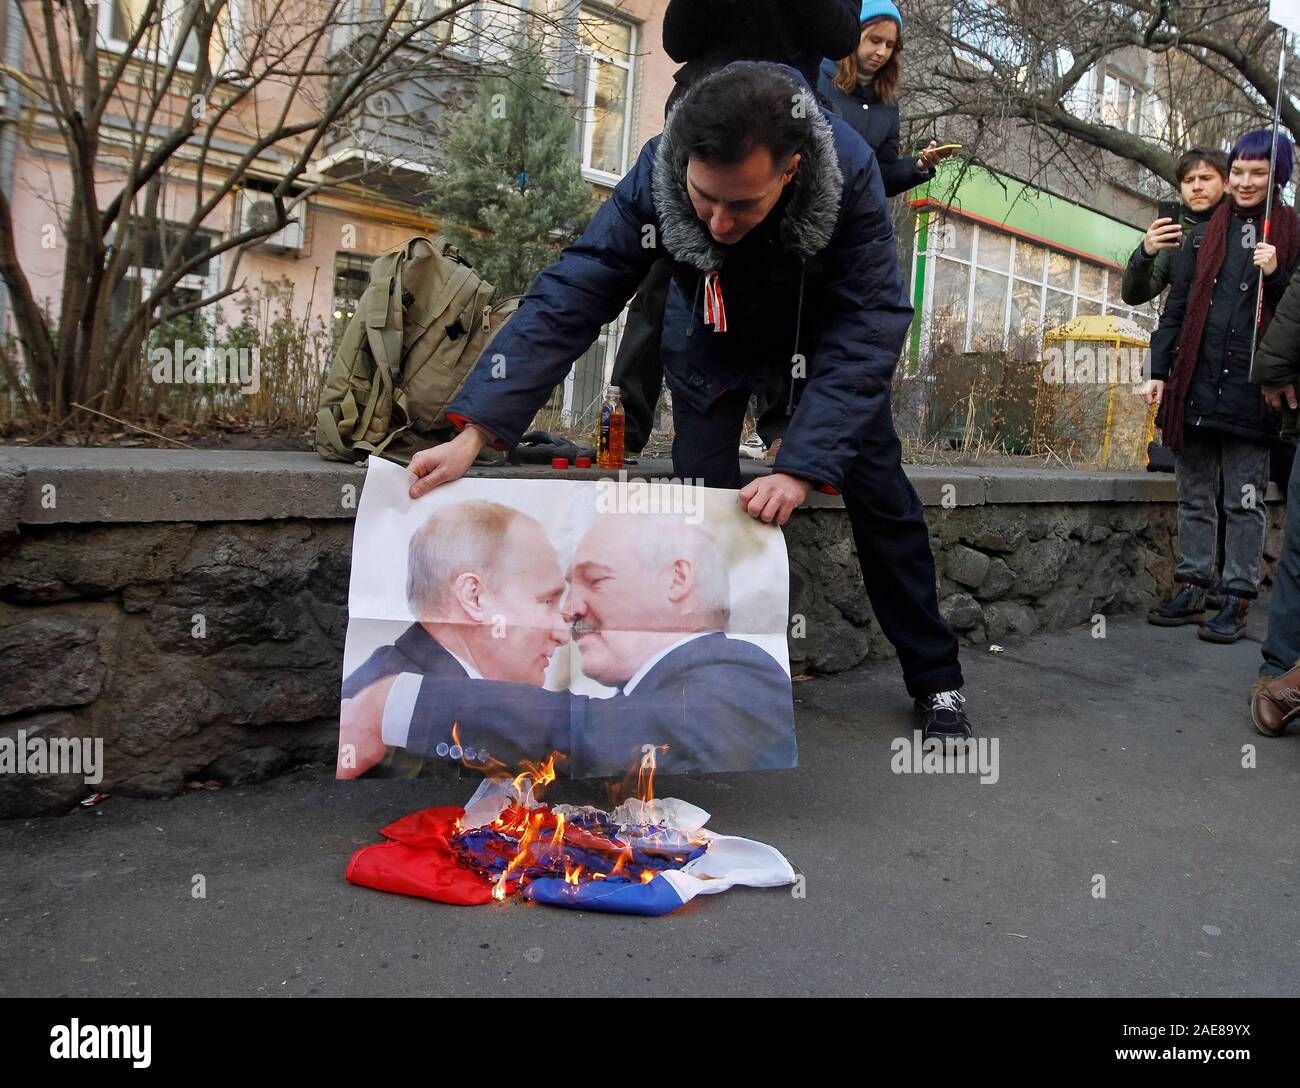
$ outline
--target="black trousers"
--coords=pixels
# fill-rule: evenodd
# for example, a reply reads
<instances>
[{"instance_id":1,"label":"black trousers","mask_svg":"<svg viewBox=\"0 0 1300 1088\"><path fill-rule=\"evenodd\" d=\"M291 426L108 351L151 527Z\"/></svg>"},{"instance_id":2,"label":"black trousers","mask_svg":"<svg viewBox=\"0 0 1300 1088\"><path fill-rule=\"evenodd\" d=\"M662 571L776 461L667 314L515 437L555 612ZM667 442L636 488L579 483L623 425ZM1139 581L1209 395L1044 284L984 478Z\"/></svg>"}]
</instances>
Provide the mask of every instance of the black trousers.
<instances>
[{"instance_id":1,"label":"black trousers","mask_svg":"<svg viewBox=\"0 0 1300 1088\"><path fill-rule=\"evenodd\" d=\"M842 495L849 516L867 595L882 631L897 650L907 690L914 697L961 688L963 680L958 659L958 638L938 609L935 568L921 502L902 468L901 448L886 401L844 480ZM674 471L682 479L702 479L706 487L739 488L741 479L737 450L749 392L741 388L726 393L702 413L674 397Z\"/></svg>"},{"instance_id":2,"label":"black trousers","mask_svg":"<svg viewBox=\"0 0 1300 1088\"><path fill-rule=\"evenodd\" d=\"M640 453L650 437L663 380L660 356L661 329L671 278L671 262L662 258L653 265L630 305L614 363L611 384L618 386L625 411L625 451L633 454Z\"/></svg>"}]
</instances>

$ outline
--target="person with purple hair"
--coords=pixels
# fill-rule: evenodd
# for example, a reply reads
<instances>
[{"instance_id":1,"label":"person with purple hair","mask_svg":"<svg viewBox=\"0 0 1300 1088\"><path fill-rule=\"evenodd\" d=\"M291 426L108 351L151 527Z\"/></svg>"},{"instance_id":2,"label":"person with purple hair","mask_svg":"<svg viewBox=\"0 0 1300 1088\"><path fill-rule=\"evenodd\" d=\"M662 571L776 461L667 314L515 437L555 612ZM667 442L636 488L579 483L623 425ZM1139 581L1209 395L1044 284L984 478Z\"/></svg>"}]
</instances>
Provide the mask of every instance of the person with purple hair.
<instances>
[{"instance_id":1,"label":"person with purple hair","mask_svg":"<svg viewBox=\"0 0 1300 1088\"><path fill-rule=\"evenodd\" d=\"M1212 642L1233 643L1244 633L1250 602L1258 596L1266 525L1264 498L1269 478L1270 446L1278 436L1280 416L1249 377L1259 271L1263 271L1264 298L1259 332L1266 330L1300 253L1300 220L1280 196L1293 171L1293 145L1284 135L1278 137L1276 173L1270 181L1271 131L1261 128L1239 138L1229 157L1228 199L1190 232L1177 257L1167 305L1151 341L1151 378L1142 389L1149 403L1159 404L1163 444L1175 454L1179 498L1177 587L1169 600L1148 613L1149 623L1164 626L1198 623L1198 636ZM1215 578L1219 516L1216 499L1223 487L1224 549L1222 577ZM1270 184L1274 191L1268 242L1263 241L1264 207ZM1207 592L1224 597L1216 616L1205 621Z\"/></svg>"}]
</instances>

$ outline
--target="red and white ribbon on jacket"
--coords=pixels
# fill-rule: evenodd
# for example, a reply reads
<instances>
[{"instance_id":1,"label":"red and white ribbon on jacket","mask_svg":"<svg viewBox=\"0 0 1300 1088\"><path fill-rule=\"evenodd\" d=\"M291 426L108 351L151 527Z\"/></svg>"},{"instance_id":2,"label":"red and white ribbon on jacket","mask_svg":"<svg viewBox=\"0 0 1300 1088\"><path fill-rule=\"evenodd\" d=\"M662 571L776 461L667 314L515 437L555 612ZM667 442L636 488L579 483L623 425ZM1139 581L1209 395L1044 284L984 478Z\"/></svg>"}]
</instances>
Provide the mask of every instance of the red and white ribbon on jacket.
<instances>
[{"instance_id":1,"label":"red and white ribbon on jacket","mask_svg":"<svg viewBox=\"0 0 1300 1088\"><path fill-rule=\"evenodd\" d=\"M718 273L714 271L706 273L704 287L704 314L706 323L711 324L715 332L725 332L727 328L725 312Z\"/></svg>"}]
</instances>

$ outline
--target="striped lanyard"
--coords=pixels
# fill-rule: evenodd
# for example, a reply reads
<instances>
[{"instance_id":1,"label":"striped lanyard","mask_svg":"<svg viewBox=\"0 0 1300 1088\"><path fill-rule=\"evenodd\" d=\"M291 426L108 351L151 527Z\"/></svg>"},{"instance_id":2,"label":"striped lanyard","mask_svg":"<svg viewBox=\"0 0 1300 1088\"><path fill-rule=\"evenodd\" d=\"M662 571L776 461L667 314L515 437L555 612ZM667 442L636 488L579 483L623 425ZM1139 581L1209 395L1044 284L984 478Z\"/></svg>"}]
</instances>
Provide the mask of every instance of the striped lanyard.
<instances>
[{"instance_id":1,"label":"striped lanyard","mask_svg":"<svg viewBox=\"0 0 1300 1088\"><path fill-rule=\"evenodd\" d=\"M725 332L727 329L725 309L721 292L719 277L716 271L706 272L704 287L704 315L706 323L711 324L715 332Z\"/></svg>"}]
</instances>

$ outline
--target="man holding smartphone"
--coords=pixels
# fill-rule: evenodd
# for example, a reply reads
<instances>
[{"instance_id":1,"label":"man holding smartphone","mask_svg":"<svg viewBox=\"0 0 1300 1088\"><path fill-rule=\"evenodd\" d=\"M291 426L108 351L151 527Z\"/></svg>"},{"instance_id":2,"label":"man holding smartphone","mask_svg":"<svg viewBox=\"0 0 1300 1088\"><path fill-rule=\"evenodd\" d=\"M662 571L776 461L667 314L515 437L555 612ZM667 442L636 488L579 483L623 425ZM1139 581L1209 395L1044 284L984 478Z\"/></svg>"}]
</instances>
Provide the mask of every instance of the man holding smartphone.
<instances>
[{"instance_id":1,"label":"man holding smartphone","mask_svg":"<svg viewBox=\"0 0 1300 1088\"><path fill-rule=\"evenodd\" d=\"M1174 252L1181 246L1184 231L1210 218L1224 196L1228 169L1226 156L1219 150L1197 147L1182 153L1175 171L1180 185L1181 207L1175 202L1160 202L1158 216L1130 258L1122 279L1121 296L1125 303L1132 306L1144 304L1159 296L1172 281Z\"/></svg>"}]
</instances>

